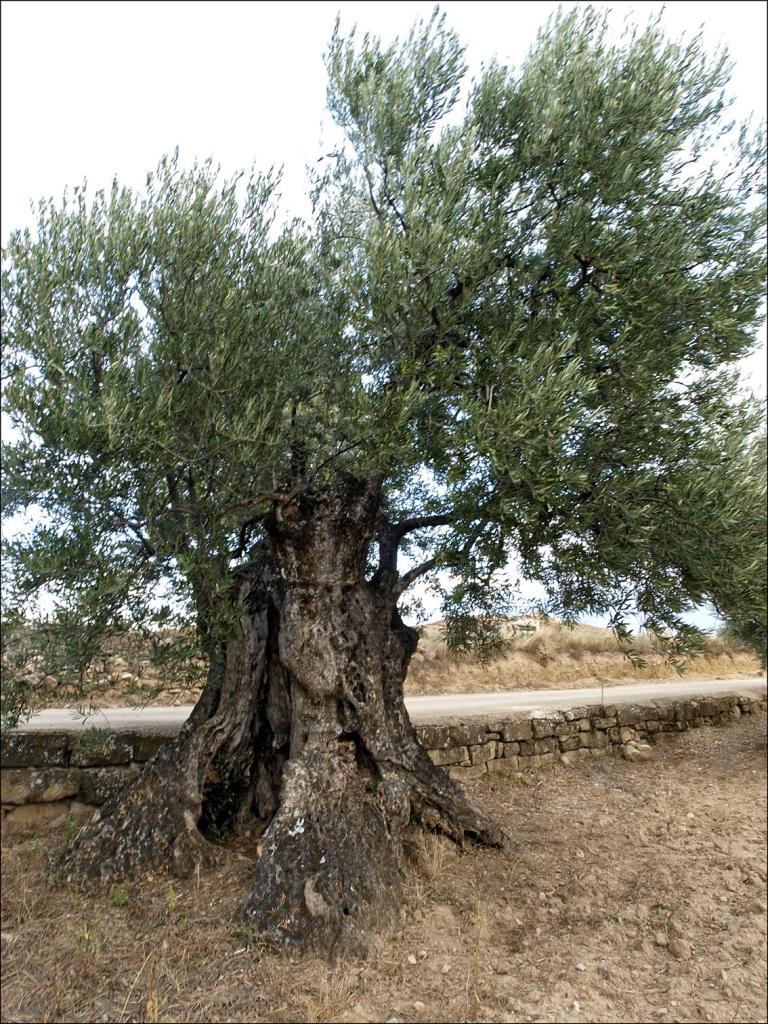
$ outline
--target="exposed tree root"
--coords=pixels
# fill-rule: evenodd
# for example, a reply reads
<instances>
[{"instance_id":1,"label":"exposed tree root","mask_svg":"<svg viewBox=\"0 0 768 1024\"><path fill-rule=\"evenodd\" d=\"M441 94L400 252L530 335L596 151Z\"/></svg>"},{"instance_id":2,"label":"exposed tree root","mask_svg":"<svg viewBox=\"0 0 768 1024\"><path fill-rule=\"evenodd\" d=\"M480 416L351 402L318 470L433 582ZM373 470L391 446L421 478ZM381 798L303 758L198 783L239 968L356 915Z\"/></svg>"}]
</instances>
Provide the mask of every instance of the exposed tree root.
<instances>
[{"instance_id":1,"label":"exposed tree root","mask_svg":"<svg viewBox=\"0 0 768 1024\"><path fill-rule=\"evenodd\" d=\"M244 922L266 938L292 952L325 954L334 957L367 955L370 934L393 925L399 911L401 886L400 826L394 828L373 781L366 782L356 763L353 743L341 743L336 750L302 761L290 761L285 769L281 808L261 840L253 888L240 907Z\"/></svg>"},{"instance_id":2,"label":"exposed tree root","mask_svg":"<svg viewBox=\"0 0 768 1024\"><path fill-rule=\"evenodd\" d=\"M191 789L183 771L173 761L173 753L169 750L159 752L130 787L99 810L93 819L82 828L62 856L60 864L69 879L101 883L119 880L147 870L166 870L177 876L186 877L199 867L206 867L215 862L217 851L199 831L200 794Z\"/></svg>"},{"instance_id":3,"label":"exposed tree root","mask_svg":"<svg viewBox=\"0 0 768 1024\"><path fill-rule=\"evenodd\" d=\"M235 820L247 803L249 815L254 806L269 804L262 789L280 756L275 747L274 719L279 718L280 703L275 694L280 682L269 661L275 644L270 638L270 621L274 621L262 580L248 578L241 584L240 600L249 610L240 621L240 636L229 645L219 665L214 664L198 704L177 737L158 751L135 781L110 800L81 828L60 859L60 866L67 878L98 882L114 881L147 870L166 870L181 877L216 860L218 850L202 835L201 826L222 827L221 810Z\"/></svg>"}]
</instances>

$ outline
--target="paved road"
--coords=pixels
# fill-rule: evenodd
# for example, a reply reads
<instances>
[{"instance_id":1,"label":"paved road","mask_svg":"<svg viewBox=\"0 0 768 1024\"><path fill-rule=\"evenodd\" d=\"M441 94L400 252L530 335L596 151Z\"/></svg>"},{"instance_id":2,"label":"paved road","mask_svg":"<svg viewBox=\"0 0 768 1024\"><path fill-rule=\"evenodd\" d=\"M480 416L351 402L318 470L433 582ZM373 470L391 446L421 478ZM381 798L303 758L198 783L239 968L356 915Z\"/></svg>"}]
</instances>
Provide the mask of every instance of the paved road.
<instances>
[{"instance_id":1,"label":"paved road","mask_svg":"<svg viewBox=\"0 0 768 1024\"><path fill-rule=\"evenodd\" d=\"M659 699L672 699L733 693L750 695L766 693L766 678L742 678L703 681L691 680L565 690L529 690L409 697L406 702L412 720L417 723L514 713L524 716L535 710L560 709L591 704L647 703ZM21 731L68 731L86 728L107 728L117 731L138 731L144 733L162 733L180 728L192 710L192 705L175 707L125 708L104 709L85 717L74 709L49 709L38 712L26 723L19 726Z\"/></svg>"}]
</instances>

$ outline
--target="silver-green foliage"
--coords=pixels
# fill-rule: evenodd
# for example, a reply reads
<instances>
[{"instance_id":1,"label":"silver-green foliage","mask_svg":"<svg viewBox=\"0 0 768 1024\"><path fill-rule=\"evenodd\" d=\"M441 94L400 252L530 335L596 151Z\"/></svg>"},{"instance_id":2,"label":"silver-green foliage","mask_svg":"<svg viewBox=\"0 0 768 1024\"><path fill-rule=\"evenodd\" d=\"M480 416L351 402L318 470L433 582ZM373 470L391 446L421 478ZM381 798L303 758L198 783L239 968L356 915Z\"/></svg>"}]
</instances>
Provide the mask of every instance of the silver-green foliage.
<instances>
[{"instance_id":1,"label":"silver-green foliage","mask_svg":"<svg viewBox=\"0 0 768 1024\"><path fill-rule=\"evenodd\" d=\"M271 172L222 184L210 163L182 171L176 158L163 160L141 193L115 186L89 202L83 188L60 204L41 202L36 230L12 233L3 256L4 405L16 426L3 457L5 512L35 507L39 522L26 537L6 543L6 607L17 612L42 588L55 593L60 609L44 629L59 669L80 673L106 633L192 619L203 649L231 618L230 575L262 533L264 512L275 494L301 486L321 490L340 472L383 476L389 519L426 517L425 528L408 536L411 551L458 581L448 601L454 642L492 645L491 612L503 606L498 573L515 554L525 575L546 585L551 609L565 615L611 611L619 630L633 609L655 630L673 629L683 645L696 642L679 616L709 599L758 646L764 633L765 470L758 409L735 397L733 362L753 348L764 284L763 134L727 123L727 60L704 52L700 41L668 43L654 24L612 44L602 16L587 8L550 21L518 73L492 63L472 86L464 114L456 107L465 70L460 43L438 14L392 47L335 32L327 53L329 107L346 139L314 178L312 220L279 226L276 205L279 177Z\"/></svg>"}]
</instances>

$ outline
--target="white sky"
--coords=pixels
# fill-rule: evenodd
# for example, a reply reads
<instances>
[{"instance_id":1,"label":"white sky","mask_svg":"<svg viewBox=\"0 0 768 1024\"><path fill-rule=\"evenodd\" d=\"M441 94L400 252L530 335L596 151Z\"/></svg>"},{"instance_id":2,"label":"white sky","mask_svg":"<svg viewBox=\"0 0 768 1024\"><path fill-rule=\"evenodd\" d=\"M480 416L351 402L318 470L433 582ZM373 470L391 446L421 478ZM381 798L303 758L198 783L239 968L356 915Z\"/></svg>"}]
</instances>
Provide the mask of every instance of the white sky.
<instances>
[{"instance_id":1,"label":"white sky","mask_svg":"<svg viewBox=\"0 0 768 1024\"><path fill-rule=\"evenodd\" d=\"M136 0L129 2L42 2L3 0L1 10L0 235L32 222L29 202L44 196L60 198L65 187L87 180L91 188L107 187L116 173L121 183L140 187L160 157L179 146L182 165L212 155L227 175L250 166L284 165L284 201L288 211L306 213L304 168L328 148L329 119L325 112L325 75L322 59L338 11L345 29L354 25L388 39L406 33L416 18L430 15L433 2L207 2L184 3ZM762 2L685 2L667 2L662 22L670 35L691 34L701 26L710 48L725 44L735 64L731 86L736 118L766 119L766 5ZM548 2L471 2L443 2L449 23L466 44L470 76L492 57L519 66L539 27L559 4ZM618 30L625 18L643 23L663 7L659 2L594 3L596 7L614 7L610 18ZM765 332L760 349L744 363L745 385L764 395L766 388Z\"/></svg>"}]
</instances>

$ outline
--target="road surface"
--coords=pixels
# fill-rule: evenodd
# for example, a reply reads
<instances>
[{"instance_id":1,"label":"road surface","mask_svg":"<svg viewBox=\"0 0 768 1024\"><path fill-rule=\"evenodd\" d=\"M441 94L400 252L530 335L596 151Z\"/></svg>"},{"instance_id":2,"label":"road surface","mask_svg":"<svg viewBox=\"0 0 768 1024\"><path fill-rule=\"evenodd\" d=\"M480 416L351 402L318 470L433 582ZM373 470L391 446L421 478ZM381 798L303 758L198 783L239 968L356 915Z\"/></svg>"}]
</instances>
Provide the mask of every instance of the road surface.
<instances>
[{"instance_id":1,"label":"road surface","mask_svg":"<svg viewBox=\"0 0 768 1024\"><path fill-rule=\"evenodd\" d=\"M741 678L702 681L692 680L559 690L528 690L407 697L406 703L412 722L421 724L477 717L516 715L526 717L535 711L550 709L564 709L583 705L648 703L658 699L668 700L729 694L766 695L766 678ZM179 729L191 712L192 705L174 707L107 708L85 716L75 709L47 709L37 712L28 722L18 724L19 731L70 731L89 728L161 734Z\"/></svg>"}]
</instances>

